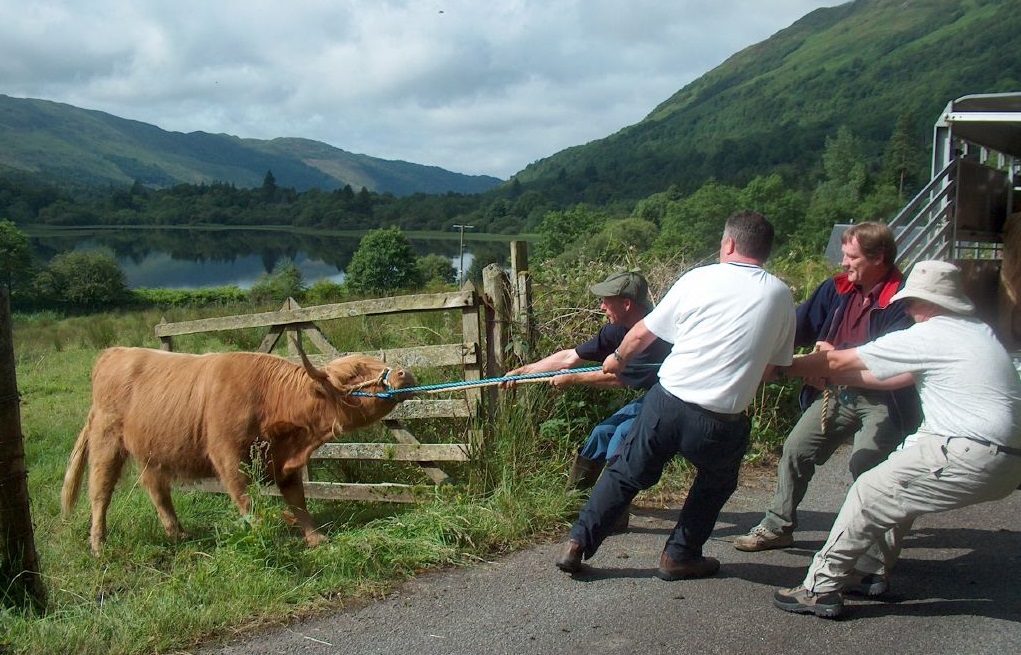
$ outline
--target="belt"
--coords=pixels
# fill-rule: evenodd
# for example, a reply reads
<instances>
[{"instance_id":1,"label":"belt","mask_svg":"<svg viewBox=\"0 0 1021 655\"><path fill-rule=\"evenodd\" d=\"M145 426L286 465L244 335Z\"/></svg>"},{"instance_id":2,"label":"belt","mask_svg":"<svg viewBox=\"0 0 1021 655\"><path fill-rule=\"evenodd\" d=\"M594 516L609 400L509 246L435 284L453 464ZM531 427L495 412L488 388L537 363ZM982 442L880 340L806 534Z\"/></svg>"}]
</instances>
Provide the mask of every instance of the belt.
<instances>
[{"instance_id":1,"label":"belt","mask_svg":"<svg viewBox=\"0 0 1021 655\"><path fill-rule=\"evenodd\" d=\"M699 405L685 401L681 401L700 412L705 414L718 421L723 422L735 422L745 419L745 412L729 414L712 411L705 408Z\"/></svg>"},{"instance_id":2,"label":"belt","mask_svg":"<svg viewBox=\"0 0 1021 655\"><path fill-rule=\"evenodd\" d=\"M988 447L995 448L995 451L999 454L1004 454L1021 457L1021 448L1017 448L1000 445L983 439L965 436L950 438L962 438L979 444Z\"/></svg>"},{"instance_id":3,"label":"belt","mask_svg":"<svg viewBox=\"0 0 1021 655\"><path fill-rule=\"evenodd\" d=\"M844 405L848 405L852 403L857 395L858 396L877 402L885 399L887 392L875 390L839 385L836 389L839 402Z\"/></svg>"}]
</instances>

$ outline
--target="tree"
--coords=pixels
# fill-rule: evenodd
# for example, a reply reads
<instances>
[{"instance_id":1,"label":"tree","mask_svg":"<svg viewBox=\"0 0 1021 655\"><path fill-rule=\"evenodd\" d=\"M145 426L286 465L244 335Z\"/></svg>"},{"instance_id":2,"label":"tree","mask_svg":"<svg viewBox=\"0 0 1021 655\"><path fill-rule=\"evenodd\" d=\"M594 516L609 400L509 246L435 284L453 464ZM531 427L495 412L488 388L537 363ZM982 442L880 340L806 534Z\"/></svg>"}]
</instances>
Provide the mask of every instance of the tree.
<instances>
[{"instance_id":1,"label":"tree","mask_svg":"<svg viewBox=\"0 0 1021 655\"><path fill-rule=\"evenodd\" d=\"M805 220L796 237L807 249L821 251L825 247L833 226L839 224L852 223L863 217L861 209L868 181L867 167L863 158L861 141L845 126L841 126L834 138L827 138L822 160L826 177L813 192Z\"/></svg>"},{"instance_id":2,"label":"tree","mask_svg":"<svg viewBox=\"0 0 1021 655\"><path fill-rule=\"evenodd\" d=\"M436 281L446 284L451 284L455 282L457 277L457 271L449 258L435 254L430 254L423 257L419 257L417 261L417 265L420 275L420 279L426 283Z\"/></svg>"},{"instance_id":3,"label":"tree","mask_svg":"<svg viewBox=\"0 0 1021 655\"><path fill-rule=\"evenodd\" d=\"M892 185L902 199L905 193L917 184L920 173L924 167L923 158L923 150L914 134L912 117L907 114L901 114L898 118L892 135L883 156L883 182Z\"/></svg>"},{"instance_id":4,"label":"tree","mask_svg":"<svg viewBox=\"0 0 1021 655\"><path fill-rule=\"evenodd\" d=\"M540 261L553 258L563 252L565 245L570 244L598 232L606 221L606 216L599 212L594 211L583 205L578 205L570 209L563 211L552 211L547 213L539 229L540 238L535 248L536 259Z\"/></svg>"},{"instance_id":5,"label":"tree","mask_svg":"<svg viewBox=\"0 0 1021 655\"><path fill-rule=\"evenodd\" d=\"M774 173L768 176L759 176L751 180L740 192L740 201L743 208L763 214L774 226L777 245L786 243L796 231L804 219L807 207L806 198L800 193L786 187L780 175Z\"/></svg>"},{"instance_id":6,"label":"tree","mask_svg":"<svg viewBox=\"0 0 1021 655\"><path fill-rule=\"evenodd\" d=\"M304 278L300 270L291 259L283 259L276 262L271 273L264 273L252 286L249 293L251 299L260 302L282 302L289 297L300 297L305 288Z\"/></svg>"},{"instance_id":7,"label":"tree","mask_svg":"<svg viewBox=\"0 0 1021 655\"><path fill-rule=\"evenodd\" d=\"M618 263L633 261L635 256L648 251L654 242L659 232L655 223L644 219L634 217L617 220L609 220L598 233L569 245L564 249L564 256L577 259L579 255L605 262Z\"/></svg>"},{"instance_id":8,"label":"tree","mask_svg":"<svg viewBox=\"0 0 1021 655\"><path fill-rule=\"evenodd\" d=\"M16 289L20 289L22 283L29 283L32 271L32 264L31 249L28 237L11 221L5 219L0 221L0 282L13 294Z\"/></svg>"},{"instance_id":9,"label":"tree","mask_svg":"<svg viewBox=\"0 0 1021 655\"><path fill-rule=\"evenodd\" d=\"M656 251L666 256L682 256L686 258L700 259L718 255L721 235L727 218L741 207L740 191L736 188L710 180L689 197L668 204L661 220L661 230L655 245Z\"/></svg>"},{"instance_id":10,"label":"tree","mask_svg":"<svg viewBox=\"0 0 1021 655\"><path fill-rule=\"evenodd\" d=\"M107 251L73 251L58 255L51 261L44 272L37 277L34 283L40 295L51 300L83 309L105 309L120 302L127 293L126 277L119 267L113 254Z\"/></svg>"},{"instance_id":11,"label":"tree","mask_svg":"<svg viewBox=\"0 0 1021 655\"><path fill-rule=\"evenodd\" d=\"M261 190L262 198L264 202L273 202L276 200L278 193L278 189L275 178L271 170L266 172Z\"/></svg>"},{"instance_id":12,"label":"tree","mask_svg":"<svg viewBox=\"0 0 1021 655\"><path fill-rule=\"evenodd\" d=\"M345 284L352 292L366 294L376 294L419 287L422 281L416 258L410 242L399 228L387 228L369 231L361 240L359 246L346 270Z\"/></svg>"}]
</instances>

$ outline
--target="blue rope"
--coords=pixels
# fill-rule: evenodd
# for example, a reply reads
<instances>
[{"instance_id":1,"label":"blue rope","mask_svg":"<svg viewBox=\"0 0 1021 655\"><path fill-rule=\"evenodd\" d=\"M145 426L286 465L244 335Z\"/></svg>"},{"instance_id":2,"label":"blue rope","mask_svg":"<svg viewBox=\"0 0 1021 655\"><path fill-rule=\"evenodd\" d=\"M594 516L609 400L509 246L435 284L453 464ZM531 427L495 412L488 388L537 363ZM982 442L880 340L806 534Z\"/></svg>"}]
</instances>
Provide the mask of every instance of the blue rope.
<instances>
[{"instance_id":1,"label":"blue rope","mask_svg":"<svg viewBox=\"0 0 1021 655\"><path fill-rule=\"evenodd\" d=\"M601 371L602 366L591 366L578 368L564 369L555 371L490 378L423 385L392 390L384 392L370 392L352 391L349 395L355 396L389 398L399 394L434 391L448 389L453 390L464 387L471 387L489 385L512 381L543 378L572 373L581 373ZM632 366L636 368L658 368L661 364L640 364Z\"/></svg>"}]
</instances>

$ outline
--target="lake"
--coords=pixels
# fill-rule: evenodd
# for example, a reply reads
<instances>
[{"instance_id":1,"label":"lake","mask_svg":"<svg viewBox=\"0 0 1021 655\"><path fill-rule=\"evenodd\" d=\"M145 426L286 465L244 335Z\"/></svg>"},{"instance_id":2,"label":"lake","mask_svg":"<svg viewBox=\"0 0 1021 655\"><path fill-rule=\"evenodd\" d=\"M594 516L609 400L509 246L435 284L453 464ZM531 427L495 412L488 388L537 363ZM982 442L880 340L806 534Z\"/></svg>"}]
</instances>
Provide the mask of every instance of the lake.
<instances>
[{"instance_id":1,"label":"lake","mask_svg":"<svg viewBox=\"0 0 1021 655\"><path fill-rule=\"evenodd\" d=\"M128 287L193 288L232 285L245 289L250 288L263 274L272 272L279 261L294 261L308 285L321 280L343 281L344 272L359 244L359 236L302 233L289 231L196 228L192 229L152 229L48 230L34 237L31 231L27 232L36 255L47 261L57 254L74 250L106 249L112 251L126 276ZM436 254L450 259L456 271L461 263L459 234L453 232L449 238L409 239L417 256ZM464 271L469 270L477 252L486 252L491 261L505 261L510 247L504 242L468 243L464 244Z\"/></svg>"}]
</instances>

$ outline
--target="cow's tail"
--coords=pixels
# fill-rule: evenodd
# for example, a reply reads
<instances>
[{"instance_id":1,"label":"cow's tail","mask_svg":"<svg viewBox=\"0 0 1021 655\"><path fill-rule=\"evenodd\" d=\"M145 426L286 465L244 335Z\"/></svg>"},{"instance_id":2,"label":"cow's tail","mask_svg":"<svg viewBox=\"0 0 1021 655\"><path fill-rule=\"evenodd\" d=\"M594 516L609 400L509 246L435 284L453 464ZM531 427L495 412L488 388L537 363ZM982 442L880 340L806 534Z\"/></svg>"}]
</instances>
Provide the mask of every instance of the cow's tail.
<instances>
[{"instance_id":1,"label":"cow's tail","mask_svg":"<svg viewBox=\"0 0 1021 655\"><path fill-rule=\"evenodd\" d=\"M73 448L66 471L61 493L61 507L63 516L68 517L80 494L81 484L88 458L89 438L93 416L91 410L85 424L81 431Z\"/></svg>"}]
</instances>

